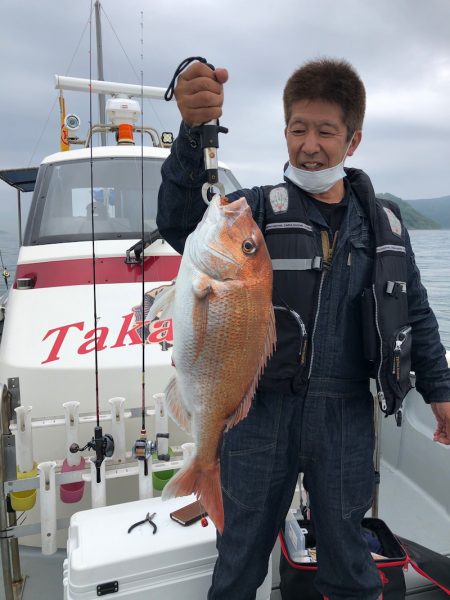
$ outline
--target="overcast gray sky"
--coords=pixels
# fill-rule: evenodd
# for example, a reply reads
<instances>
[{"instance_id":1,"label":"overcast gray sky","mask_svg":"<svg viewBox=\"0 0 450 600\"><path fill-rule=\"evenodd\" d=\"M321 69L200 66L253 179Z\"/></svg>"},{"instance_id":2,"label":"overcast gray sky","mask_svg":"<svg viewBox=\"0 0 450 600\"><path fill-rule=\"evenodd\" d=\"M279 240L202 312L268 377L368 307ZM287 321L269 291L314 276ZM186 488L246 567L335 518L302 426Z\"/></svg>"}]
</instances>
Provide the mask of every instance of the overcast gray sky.
<instances>
[{"instance_id":1,"label":"overcast gray sky","mask_svg":"<svg viewBox=\"0 0 450 600\"><path fill-rule=\"evenodd\" d=\"M356 68L367 86L368 103L362 144L347 164L367 170L377 192L389 192L407 199L450 195L450 0L230 0L103 0L103 35L105 80L139 83L142 68L146 85L167 86L179 61L190 55L205 55L214 65L229 68L230 78L226 86L223 122L231 131L221 138L220 158L231 167L243 186L280 182L286 156L281 96L286 79L303 61L323 55L348 59ZM1 26L1 135L0 168L37 166L44 156L59 150L59 114L53 74L89 77L89 21L90 0L3 0ZM144 120L160 129L178 131L179 119L175 103L144 102ZM0 181L0 230L15 225L15 191ZM67 110L81 115L83 133L89 119L89 95L66 91ZM141 10L144 14L144 62L141 61ZM96 79L95 54L91 68ZM98 122L96 101L93 121Z\"/></svg>"}]
</instances>

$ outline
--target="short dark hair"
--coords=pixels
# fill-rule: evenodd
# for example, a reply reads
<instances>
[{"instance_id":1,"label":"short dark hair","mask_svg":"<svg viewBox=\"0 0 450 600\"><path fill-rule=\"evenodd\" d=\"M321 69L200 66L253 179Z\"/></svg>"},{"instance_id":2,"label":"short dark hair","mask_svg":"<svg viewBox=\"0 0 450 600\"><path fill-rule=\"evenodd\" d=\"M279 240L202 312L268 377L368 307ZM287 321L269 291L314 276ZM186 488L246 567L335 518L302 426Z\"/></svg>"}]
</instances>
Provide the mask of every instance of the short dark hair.
<instances>
[{"instance_id":1,"label":"short dark hair","mask_svg":"<svg viewBox=\"0 0 450 600\"><path fill-rule=\"evenodd\" d=\"M286 125L290 118L293 103L300 100L320 100L335 104L341 108L344 122L347 128L349 140L356 129L362 129L365 111L366 96L364 84L356 71L351 64L344 60L322 58L305 63L293 73L286 83L283 94L283 101Z\"/></svg>"}]
</instances>

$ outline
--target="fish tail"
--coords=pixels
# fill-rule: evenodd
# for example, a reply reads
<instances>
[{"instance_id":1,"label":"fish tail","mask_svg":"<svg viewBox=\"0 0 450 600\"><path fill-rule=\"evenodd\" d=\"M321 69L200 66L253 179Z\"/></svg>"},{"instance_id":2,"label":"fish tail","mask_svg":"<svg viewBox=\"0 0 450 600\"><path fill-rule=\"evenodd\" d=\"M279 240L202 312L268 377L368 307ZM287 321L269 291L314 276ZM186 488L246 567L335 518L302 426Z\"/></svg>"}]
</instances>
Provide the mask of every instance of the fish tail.
<instances>
[{"instance_id":1,"label":"fish tail","mask_svg":"<svg viewBox=\"0 0 450 600\"><path fill-rule=\"evenodd\" d=\"M218 462L211 466L202 465L198 459L194 458L187 466L179 471L165 486L162 494L163 500L175 497L186 496L194 493L203 505L205 512L209 515L217 529L221 534L223 532L224 520L224 516L222 495L220 477L220 466Z\"/></svg>"}]
</instances>

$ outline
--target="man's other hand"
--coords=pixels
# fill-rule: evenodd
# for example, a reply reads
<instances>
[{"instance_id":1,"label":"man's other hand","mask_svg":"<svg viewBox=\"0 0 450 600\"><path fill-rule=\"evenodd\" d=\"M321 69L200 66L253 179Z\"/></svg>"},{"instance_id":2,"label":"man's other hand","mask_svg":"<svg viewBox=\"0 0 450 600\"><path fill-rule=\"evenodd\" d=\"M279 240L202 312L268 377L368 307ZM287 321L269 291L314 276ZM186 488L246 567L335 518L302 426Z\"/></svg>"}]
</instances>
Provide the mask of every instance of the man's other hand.
<instances>
[{"instance_id":1,"label":"man's other hand","mask_svg":"<svg viewBox=\"0 0 450 600\"><path fill-rule=\"evenodd\" d=\"M447 445L450 445L450 400L449 402L435 403L431 403L431 407L436 418L437 426L433 437L434 441Z\"/></svg>"}]
</instances>

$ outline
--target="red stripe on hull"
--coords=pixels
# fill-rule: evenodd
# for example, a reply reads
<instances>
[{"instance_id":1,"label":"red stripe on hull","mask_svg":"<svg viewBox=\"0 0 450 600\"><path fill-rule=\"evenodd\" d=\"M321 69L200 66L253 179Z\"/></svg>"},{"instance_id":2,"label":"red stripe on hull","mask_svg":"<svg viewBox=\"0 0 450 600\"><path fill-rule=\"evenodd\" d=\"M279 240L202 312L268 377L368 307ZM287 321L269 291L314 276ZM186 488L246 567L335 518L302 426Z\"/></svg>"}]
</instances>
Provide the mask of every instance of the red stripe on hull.
<instances>
[{"instance_id":1,"label":"red stripe on hull","mask_svg":"<svg viewBox=\"0 0 450 600\"><path fill-rule=\"evenodd\" d=\"M16 282L18 278L32 278L35 282L34 289L66 286L89 285L93 284L93 268L92 259L74 259L70 260L43 262L17 265L14 288L17 288ZM142 270L141 265L129 265L125 263L123 257L115 257L111 258L96 258L96 284L137 283L142 282ZM144 262L145 282L172 281L177 275L181 260L181 256L150 256Z\"/></svg>"}]
</instances>

